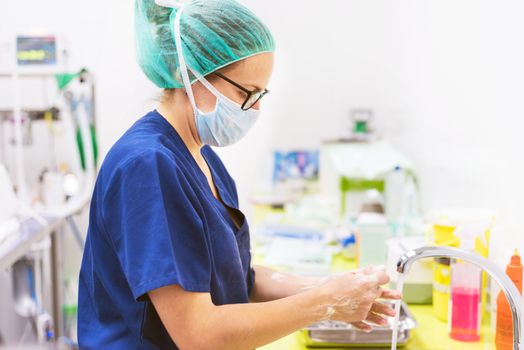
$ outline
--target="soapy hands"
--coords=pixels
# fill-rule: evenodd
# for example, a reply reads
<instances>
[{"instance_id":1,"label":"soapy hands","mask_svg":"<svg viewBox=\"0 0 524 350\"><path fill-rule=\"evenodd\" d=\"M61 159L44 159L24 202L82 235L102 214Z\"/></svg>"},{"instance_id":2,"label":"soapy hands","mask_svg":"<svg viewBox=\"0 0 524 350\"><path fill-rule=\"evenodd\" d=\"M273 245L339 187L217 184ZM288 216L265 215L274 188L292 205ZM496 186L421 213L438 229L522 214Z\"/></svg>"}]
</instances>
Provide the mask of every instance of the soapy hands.
<instances>
[{"instance_id":1,"label":"soapy hands","mask_svg":"<svg viewBox=\"0 0 524 350\"><path fill-rule=\"evenodd\" d=\"M365 331L371 331L372 327L367 322L383 326L387 325L387 319L384 317L393 317L395 313L392 307L384 304L378 301L379 299L392 300L397 300L401 299L401 293L380 287L390 282L390 278L386 273L384 267L369 267L362 269L334 275L320 280L318 284L311 288L316 289L322 294L325 305L325 315L324 320L342 321L351 324L355 327Z\"/></svg>"},{"instance_id":2,"label":"soapy hands","mask_svg":"<svg viewBox=\"0 0 524 350\"><path fill-rule=\"evenodd\" d=\"M385 326L387 322L387 318L396 315L391 305L383 304L380 300L398 300L402 298L399 292L381 288L390 281L384 266L376 267L371 267L335 274L322 278L306 276L300 276L283 272L279 272L269 268L256 266L256 283L251 296L253 302L264 302L282 299L302 294L313 295L315 308L310 315L314 316L312 322L327 321L340 321L352 324L355 327L364 331L373 330L369 323Z\"/></svg>"}]
</instances>

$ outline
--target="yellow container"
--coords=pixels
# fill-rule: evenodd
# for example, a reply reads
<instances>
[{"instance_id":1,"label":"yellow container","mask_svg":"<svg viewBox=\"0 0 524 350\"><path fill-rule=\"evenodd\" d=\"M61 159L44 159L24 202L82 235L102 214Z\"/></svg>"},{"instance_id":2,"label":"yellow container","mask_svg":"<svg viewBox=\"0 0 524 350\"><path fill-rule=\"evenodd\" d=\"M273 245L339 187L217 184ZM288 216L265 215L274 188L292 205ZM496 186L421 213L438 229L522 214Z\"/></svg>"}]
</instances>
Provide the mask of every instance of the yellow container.
<instances>
[{"instance_id":1,"label":"yellow container","mask_svg":"<svg viewBox=\"0 0 524 350\"><path fill-rule=\"evenodd\" d=\"M448 316L450 293L450 283L451 279L450 262L450 258L440 258L434 260L433 267L433 312L440 320L447 321Z\"/></svg>"},{"instance_id":2,"label":"yellow container","mask_svg":"<svg viewBox=\"0 0 524 350\"><path fill-rule=\"evenodd\" d=\"M443 321L447 321L449 308L450 294L450 284L451 280L450 259L445 258L441 259L435 259L433 265L433 311L436 316ZM436 224L432 226L435 245L456 247L460 247L460 239L454 233L457 227L453 225ZM484 237L477 237L475 248L475 252L487 258L488 256L488 247L491 233L490 228L484 232ZM488 278L487 274L483 271L482 276L481 309L483 315L486 311L487 293L487 286Z\"/></svg>"},{"instance_id":3,"label":"yellow container","mask_svg":"<svg viewBox=\"0 0 524 350\"><path fill-rule=\"evenodd\" d=\"M479 237L476 239L475 252L476 252L486 258L488 258L490 237L491 235L491 231L489 228L484 234L484 240ZM482 273L482 278L481 301L481 305L482 315L486 314L488 313L487 308L488 284L488 275L484 270Z\"/></svg>"},{"instance_id":4,"label":"yellow container","mask_svg":"<svg viewBox=\"0 0 524 350\"><path fill-rule=\"evenodd\" d=\"M443 246L449 246L458 247L460 242L459 238L455 234L456 226L452 225L435 224L433 226L434 240L436 245Z\"/></svg>"},{"instance_id":5,"label":"yellow container","mask_svg":"<svg viewBox=\"0 0 524 350\"><path fill-rule=\"evenodd\" d=\"M451 281L450 258L440 258L438 259L434 259L433 268L433 311L436 316L443 321L448 321L448 315L450 295L450 283ZM434 243L439 246L447 246L458 247L460 243L459 238L454 234L456 227L449 225L443 225L438 224L433 225Z\"/></svg>"}]
</instances>

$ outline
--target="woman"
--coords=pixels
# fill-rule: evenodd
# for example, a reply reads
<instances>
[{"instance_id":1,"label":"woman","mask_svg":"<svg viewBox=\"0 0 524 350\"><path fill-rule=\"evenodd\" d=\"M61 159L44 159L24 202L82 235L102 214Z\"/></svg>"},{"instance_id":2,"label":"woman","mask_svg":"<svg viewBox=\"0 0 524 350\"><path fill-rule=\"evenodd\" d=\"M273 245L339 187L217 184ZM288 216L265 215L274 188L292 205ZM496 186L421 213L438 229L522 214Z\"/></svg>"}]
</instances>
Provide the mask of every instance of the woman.
<instances>
[{"instance_id":1,"label":"woman","mask_svg":"<svg viewBox=\"0 0 524 350\"><path fill-rule=\"evenodd\" d=\"M136 122L110 150L99 173L92 201L89 229L80 276L78 343L82 349L252 349L271 342L312 323L323 320L343 320L367 331L371 327L363 321L384 324L385 316L393 316L393 310L376 299L399 299L399 294L379 287L389 280L383 269L368 269L346 273L322 280L281 274L267 268L251 265L249 230L245 217L239 209L235 183L218 157L209 146L226 146L236 142L245 135L257 119L273 67L274 42L270 32L255 15L234 0L197 0L190 2L136 0L137 50L139 64L150 80L165 91L159 107Z\"/></svg>"}]
</instances>

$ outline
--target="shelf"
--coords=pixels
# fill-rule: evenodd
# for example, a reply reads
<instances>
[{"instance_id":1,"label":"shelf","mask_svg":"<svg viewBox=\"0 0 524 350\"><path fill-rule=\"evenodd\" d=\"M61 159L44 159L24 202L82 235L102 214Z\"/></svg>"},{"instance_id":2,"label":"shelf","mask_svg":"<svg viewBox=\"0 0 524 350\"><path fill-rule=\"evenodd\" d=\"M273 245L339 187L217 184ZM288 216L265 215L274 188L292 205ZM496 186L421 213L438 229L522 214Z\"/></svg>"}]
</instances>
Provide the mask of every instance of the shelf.
<instances>
[{"instance_id":1,"label":"shelf","mask_svg":"<svg viewBox=\"0 0 524 350\"><path fill-rule=\"evenodd\" d=\"M51 219L47 226L41 226L39 223L32 219L28 219L21 223L21 231L13 238L11 238L1 244L0 245L0 271L9 269L9 267L29 252L33 244L37 243L49 236L63 225L65 221L64 219Z\"/></svg>"}]
</instances>

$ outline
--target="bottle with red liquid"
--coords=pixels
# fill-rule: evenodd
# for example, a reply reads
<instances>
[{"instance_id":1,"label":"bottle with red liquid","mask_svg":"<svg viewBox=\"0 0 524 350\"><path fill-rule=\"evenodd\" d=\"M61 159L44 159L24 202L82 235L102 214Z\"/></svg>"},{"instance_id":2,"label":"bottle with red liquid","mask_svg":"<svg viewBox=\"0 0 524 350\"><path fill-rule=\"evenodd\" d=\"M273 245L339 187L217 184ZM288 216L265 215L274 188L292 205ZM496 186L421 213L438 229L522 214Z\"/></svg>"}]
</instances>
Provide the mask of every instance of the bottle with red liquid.
<instances>
[{"instance_id":1,"label":"bottle with red liquid","mask_svg":"<svg viewBox=\"0 0 524 350\"><path fill-rule=\"evenodd\" d=\"M476 266L464 261L456 260L451 263L451 294L449 312L450 337L455 340L467 342L474 342L480 340L481 312L481 285L482 277L481 270ZM465 250L474 251L476 235L474 231L470 230L462 230L459 235L460 239L460 248Z\"/></svg>"},{"instance_id":2,"label":"bottle with red liquid","mask_svg":"<svg viewBox=\"0 0 524 350\"><path fill-rule=\"evenodd\" d=\"M498 296L497 301L497 317L495 343L497 350L513 350L513 327L512 314L510 310L509 304L503 292L501 291ZM514 254L511 258L511 260L506 269L506 273L514 283L521 294L522 294L523 275L523 267L520 256L516 250Z\"/></svg>"}]
</instances>

